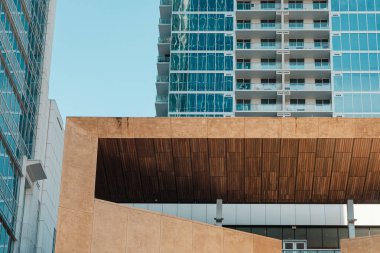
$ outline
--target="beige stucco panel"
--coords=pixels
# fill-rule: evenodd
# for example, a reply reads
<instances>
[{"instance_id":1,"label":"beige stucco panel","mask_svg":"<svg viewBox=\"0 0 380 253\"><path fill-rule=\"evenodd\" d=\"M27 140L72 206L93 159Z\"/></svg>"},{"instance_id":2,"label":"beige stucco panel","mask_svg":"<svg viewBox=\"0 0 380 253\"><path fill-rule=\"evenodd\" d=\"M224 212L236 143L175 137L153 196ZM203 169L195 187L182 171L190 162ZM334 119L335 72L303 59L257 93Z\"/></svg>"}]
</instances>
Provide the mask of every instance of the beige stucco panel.
<instances>
[{"instance_id":1,"label":"beige stucco panel","mask_svg":"<svg viewBox=\"0 0 380 253\"><path fill-rule=\"evenodd\" d=\"M118 208L114 208L114 206L105 204L103 202L95 201L94 208L93 234L92 241L92 246L91 248L93 253L105 253L122 252L126 252L127 240L128 212L122 209Z\"/></svg>"},{"instance_id":2,"label":"beige stucco panel","mask_svg":"<svg viewBox=\"0 0 380 253\"><path fill-rule=\"evenodd\" d=\"M100 200L95 200L93 214L61 208L59 220L56 249L58 253L85 252L109 252L116 253L120 252L147 253L175 253L179 252L184 253L259 253L264 252L281 253L281 241L255 235L227 229L151 212L132 208Z\"/></svg>"},{"instance_id":3,"label":"beige stucco panel","mask_svg":"<svg viewBox=\"0 0 380 253\"><path fill-rule=\"evenodd\" d=\"M76 211L60 207L62 208L59 209L57 230L56 251L58 253L87 253L91 252L92 232L93 217L92 213L86 212Z\"/></svg>"},{"instance_id":4,"label":"beige stucco panel","mask_svg":"<svg viewBox=\"0 0 380 253\"><path fill-rule=\"evenodd\" d=\"M188 136L192 136L194 138L207 138L208 136L208 128L207 130L208 119L204 118L172 118L171 120L172 132L172 138L188 138Z\"/></svg>"},{"instance_id":5,"label":"beige stucco panel","mask_svg":"<svg viewBox=\"0 0 380 253\"><path fill-rule=\"evenodd\" d=\"M380 252L380 236L374 236L372 237L362 237L350 240L351 239L346 239L341 241L341 249L342 253L376 253Z\"/></svg>"}]
</instances>

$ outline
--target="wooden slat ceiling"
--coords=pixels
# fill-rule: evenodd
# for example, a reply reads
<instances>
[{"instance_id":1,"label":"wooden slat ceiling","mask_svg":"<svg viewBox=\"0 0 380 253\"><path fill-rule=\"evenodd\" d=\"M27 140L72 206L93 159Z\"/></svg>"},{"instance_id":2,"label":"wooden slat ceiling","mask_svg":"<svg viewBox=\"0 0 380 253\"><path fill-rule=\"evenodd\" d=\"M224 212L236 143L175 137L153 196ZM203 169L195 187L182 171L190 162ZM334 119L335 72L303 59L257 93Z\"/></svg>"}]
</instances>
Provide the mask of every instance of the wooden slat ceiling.
<instances>
[{"instance_id":1,"label":"wooden slat ceiling","mask_svg":"<svg viewBox=\"0 0 380 253\"><path fill-rule=\"evenodd\" d=\"M357 203L380 203L380 139L99 139L96 185L96 198L121 203L215 203L216 199L222 198L225 203L344 203L351 198Z\"/></svg>"}]
</instances>

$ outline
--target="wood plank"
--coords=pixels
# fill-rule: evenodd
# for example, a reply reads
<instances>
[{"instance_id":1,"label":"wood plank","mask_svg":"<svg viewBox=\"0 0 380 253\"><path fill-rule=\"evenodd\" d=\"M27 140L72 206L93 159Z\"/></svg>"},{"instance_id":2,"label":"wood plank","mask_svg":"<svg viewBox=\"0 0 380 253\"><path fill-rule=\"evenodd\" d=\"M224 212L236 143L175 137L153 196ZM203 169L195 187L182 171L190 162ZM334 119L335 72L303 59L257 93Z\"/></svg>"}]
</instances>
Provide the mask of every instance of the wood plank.
<instances>
[{"instance_id":1,"label":"wood plank","mask_svg":"<svg viewBox=\"0 0 380 253\"><path fill-rule=\"evenodd\" d=\"M297 173L302 172L309 172L314 173L315 165L315 153L299 153L297 169Z\"/></svg>"},{"instance_id":2,"label":"wood plank","mask_svg":"<svg viewBox=\"0 0 380 253\"><path fill-rule=\"evenodd\" d=\"M369 157L370 151L371 151L372 139L355 139L352 153L352 157Z\"/></svg>"},{"instance_id":3,"label":"wood plank","mask_svg":"<svg viewBox=\"0 0 380 253\"><path fill-rule=\"evenodd\" d=\"M180 202L194 202L193 189L192 177L176 177L177 193L179 203Z\"/></svg>"},{"instance_id":4,"label":"wood plank","mask_svg":"<svg viewBox=\"0 0 380 253\"><path fill-rule=\"evenodd\" d=\"M243 153L227 153L227 171L231 171L242 172L244 175L244 169L245 161Z\"/></svg>"},{"instance_id":5,"label":"wood plank","mask_svg":"<svg viewBox=\"0 0 380 253\"><path fill-rule=\"evenodd\" d=\"M172 151L172 143L171 139L154 139L154 142L155 152L160 153L171 153Z\"/></svg>"},{"instance_id":6,"label":"wood plank","mask_svg":"<svg viewBox=\"0 0 380 253\"><path fill-rule=\"evenodd\" d=\"M315 177L330 177L332 172L333 158L316 158L315 167L315 174L314 172Z\"/></svg>"},{"instance_id":7,"label":"wood plank","mask_svg":"<svg viewBox=\"0 0 380 253\"><path fill-rule=\"evenodd\" d=\"M314 178L313 187L313 198L318 196L319 197L319 201L328 199L329 190L330 186L330 182L331 178L329 177L316 177Z\"/></svg>"},{"instance_id":8,"label":"wood plank","mask_svg":"<svg viewBox=\"0 0 380 253\"><path fill-rule=\"evenodd\" d=\"M312 191L313 185L313 173L307 172L297 172L296 185L296 190L299 191Z\"/></svg>"},{"instance_id":9,"label":"wood plank","mask_svg":"<svg viewBox=\"0 0 380 253\"><path fill-rule=\"evenodd\" d=\"M338 138L340 139L336 139L335 148L335 152L338 153L351 153L352 151L354 139L350 138L351 139L344 139Z\"/></svg>"},{"instance_id":10,"label":"wood plank","mask_svg":"<svg viewBox=\"0 0 380 253\"><path fill-rule=\"evenodd\" d=\"M330 158L334 156L335 144L335 139L319 139L317 143L317 148L316 157L327 158L329 157Z\"/></svg>"},{"instance_id":11,"label":"wood plank","mask_svg":"<svg viewBox=\"0 0 380 253\"><path fill-rule=\"evenodd\" d=\"M208 153L208 139L202 138L204 139L200 139L196 138L197 139L190 139L190 144L191 152L195 152Z\"/></svg>"},{"instance_id":12,"label":"wood plank","mask_svg":"<svg viewBox=\"0 0 380 253\"><path fill-rule=\"evenodd\" d=\"M154 157L155 155L154 143L153 139L135 139L136 150L139 157Z\"/></svg>"},{"instance_id":13,"label":"wood plank","mask_svg":"<svg viewBox=\"0 0 380 253\"><path fill-rule=\"evenodd\" d=\"M189 139L172 139L172 143L173 157L189 157L191 156L190 151L190 143Z\"/></svg>"},{"instance_id":14,"label":"wood plank","mask_svg":"<svg viewBox=\"0 0 380 253\"><path fill-rule=\"evenodd\" d=\"M364 186L366 178L364 177L349 177L347 188L346 197L346 199L352 199L356 200L361 198L362 195L364 190Z\"/></svg>"},{"instance_id":15,"label":"wood plank","mask_svg":"<svg viewBox=\"0 0 380 253\"><path fill-rule=\"evenodd\" d=\"M279 153L281 148L281 140L279 139L263 139L262 142L263 142L262 147L263 145L263 152L272 153Z\"/></svg>"},{"instance_id":16,"label":"wood plank","mask_svg":"<svg viewBox=\"0 0 380 253\"><path fill-rule=\"evenodd\" d=\"M226 139L226 146L227 152L234 153L243 153L244 151L245 143L244 139Z\"/></svg>"},{"instance_id":17,"label":"wood plank","mask_svg":"<svg viewBox=\"0 0 380 253\"><path fill-rule=\"evenodd\" d=\"M378 137L377 139L373 139L371 152L374 153L380 153L380 140Z\"/></svg>"},{"instance_id":18,"label":"wood plank","mask_svg":"<svg viewBox=\"0 0 380 253\"><path fill-rule=\"evenodd\" d=\"M298 152L299 140L297 139L282 139L281 144L281 152L280 156L283 157L288 157L297 158L298 156Z\"/></svg>"},{"instance_id":19,"label":"wood plank","mask_svg":"<svg viewBox=\"0 0 380 253\"><path fill-rule=\"evenodd\" d=\"M280 163L279 176L282 177L295 177L297 169L297 162L298 164L297 158L286 157L282 157L281 159L280 157Z\"/></svg>"},{"instance_id":20,"label":"wood plank","mask_svg":"<svg viewBox=\"0 0 380 253\"><path fill-rule=\"evenodd\" d=\"M154 157L140 157L139 160L140 168L140 172L142 176L147 176L154 177L158 175L157 173L156 158Z\"/></svg>"},{"instance_id":21,"label":"wood plank","mask_svg":"<svg viewBox=\"0 0 380 253\"><path fill-rule=\"evenodd\" d=\"M261 203L261 177L245 177L245 198L248 204L249 203Z\"/></svg>"},{"instance_id":22,"label":"wood plank","mask_svg":"<svg viewBox=\"0 0 380 253\"><path fill-rule=\"evenodd\" d=\"M318 139L312 138L310 139L300 139L299 142L299 152L302 153L314 153L316 152L317 140Z\"/></svg>"},{"instance_id":23,"label":"wood plank","mask_svg":"<svg viewBox=\"0 0 380 253\"><path fill-rule=\"evenodd\" d=\"M262 162L262 171L265 172L278 172L279 170L279 153L263 153Z\"/></svg>"},{"instance_id":24,"label":"wood plank","mask_svg":"<svg viewBox=\"0 0 380 253\"><path fill-rule=\"evenodd\" d=\"M247 158L250 157L262 157L262 139L246 139L245 142L245 155Z\"/></svg>"},{"instance_id":25,"label":"wood plank","mask_svg":"<svg viewBox=\"0 0 380 253\"><path fill-rule=\"evenodd\" d=\"M279 201L282 202L288 203L290 202L294 202L295 198L295 186L296 178L294 177L279 177Z\"/></svg>"},{"instance_id":26,"label":"wood plank","mask_svg":"<svg viewBox=\"0 0 380 253\"><path fill-rule=\"evenodd\" d=\"M368 172L380 172L380 153L371 153L371 155L369 159Z\"/></svg>"},{"instance_id":27,"label":"wood plank","mask_svg":"<svg viewBox=\"0 0 380 253\"><path fill-rule=\"evenodd\" d=\"M226 153L226 143L225 139L209 139L208 141L209 153L210 157L214 158L215 157L225 157Z\"/></svg>"},{"instance_id":28,"label":"wood plank","mask_svg":"<svg viewBox=\"0 0 380 253\"><path fill-rule=\"evenodd\" d=\"M226 176L226 163L225 158L211 158L210 156L210 176L215 177L222 177Z\"/></svg>"},{"instance_id":29,"label":"wood plank","mask_svg":"<svg viewBox=\"0 0 380 253\"><path fill-rule=\"evenodd\" d=\"M155 158L156 160L157 166L157 170L160 171L174 172L174 167L172 154L170 153L157 153Z\"/></svg>"},{"instance_id":30,"label":"wood plank","mask_svg":"<svg viewBox=\"0 0 380 253\"><path fill-rule=\"evenodd\" d=\"M191 158L189 157L174 157L173 163L176 177L191 177L192 175Z\"/></svg>"},{"instance_id":31,"label":"wood plank","mask_svg":"<svg viewBox=\"0 0 380 253\"><path fill-rule=\"evenodd\" d=\"M227 177L212 177L210 178L211 182L211 195L216 199L220 198L228 201L227 186Z\"/></svg>"},{"instance_id":32,"label":"wood plank","mask_svg":"<svg viewBox=\"0 0 380 253\"><path fill-rule=\"evenodd\" d=\"M354 156L351 160L350 172L350 176L353 177L365 177L367 173L369 159L367 158L354 158Z\"/></svg>"},{"instance_id":33,"label":"wood plank","mask_svg":"<svg viewBox=\"0 0 380 253\"><path fill-rule=\"evenodd\" d=\"M262 159L260 158L246 158L245 161L245 176L248 177L261 177L262 169Z\"/></svg>"},{"instance_id":34,"label":"wood plank","mask_svg":"<svg viewBox=\"0 0 380 253\"><path fill-rule=\"evenodd\" d=\"M192 171L195 172L207 172L209 175L209 160L208 153L200 152L192 152L191 155Z\"/></svg>"}]
</instances>

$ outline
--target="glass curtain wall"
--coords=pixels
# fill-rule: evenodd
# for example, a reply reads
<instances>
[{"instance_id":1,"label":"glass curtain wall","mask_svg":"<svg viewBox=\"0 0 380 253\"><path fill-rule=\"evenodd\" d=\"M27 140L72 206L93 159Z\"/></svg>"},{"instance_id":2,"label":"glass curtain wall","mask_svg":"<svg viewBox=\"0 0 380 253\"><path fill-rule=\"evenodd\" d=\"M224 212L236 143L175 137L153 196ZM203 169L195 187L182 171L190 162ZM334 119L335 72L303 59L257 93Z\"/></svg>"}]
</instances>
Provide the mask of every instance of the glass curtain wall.
<instances>
[{"instance_id":1,"label":"glass curtain wall","mask_svg":"<svg viewBox=\"0 0 380 253\"><path fill-rule=\"evenodd\" d=\"M334 52L333 61L333 72L335 114L347 117L380 117L380 56L379 52L380 48L380 1L374 0L332 0L331 4L332 12L332 28L333 32L332 39L332 44Z\"/></svg>"},{"instance_id":2,"label":"glass curtain wall","mask_svg":"<svg viewBox=\"0 0 380 253\"><path fill-rule=\"evenodd\" d=\"M234 61L233 56L234 42L233 29L234 21L233 16L234 4L234 0L173 0L171 53L170 66L169 105L169 112L170 116L179 117L187 117L203 115L207 114L210 117L220 117L233 112L233 65Z\"/></svg>"},{"instance_id":3,"label":"glass curtain wall","mask_svg":"<svg viewBox=\"0 0 380 253\"><path fill-rule=\"evenodd\" d=\"M1 220L0 231L0 252L12 252L12 238L14 238L17 212L20 175L23 155L33 159L39 102L42 73L42 65L44 54L45 38L48 8L49 0L34 1L20 0L0 1L0 28L2 36L0 38L0 48L1 52L0 59L0 216Z\"/></svg>"}]
</instances>

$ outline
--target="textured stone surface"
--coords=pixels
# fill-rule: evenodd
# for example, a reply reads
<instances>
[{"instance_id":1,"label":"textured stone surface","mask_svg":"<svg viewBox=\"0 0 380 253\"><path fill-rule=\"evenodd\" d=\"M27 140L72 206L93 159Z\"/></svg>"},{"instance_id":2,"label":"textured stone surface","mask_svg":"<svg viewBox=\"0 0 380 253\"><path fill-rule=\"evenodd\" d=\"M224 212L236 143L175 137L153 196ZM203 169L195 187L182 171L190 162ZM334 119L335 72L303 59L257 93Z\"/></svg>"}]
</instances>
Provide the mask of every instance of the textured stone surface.
<instances>
[{"instance_id":1,"label":"textured stone surface","mask_svg":"<svg viewBox=\"0 0 380 253\"><path fill-rule=\"evenodd\" d=\"M372 237L365 237L357 238L352 240L346 239L341 241L341 245L342 253L376 253L380 252L380 236L374 236Z\"/></svg>"}]
</instances>

